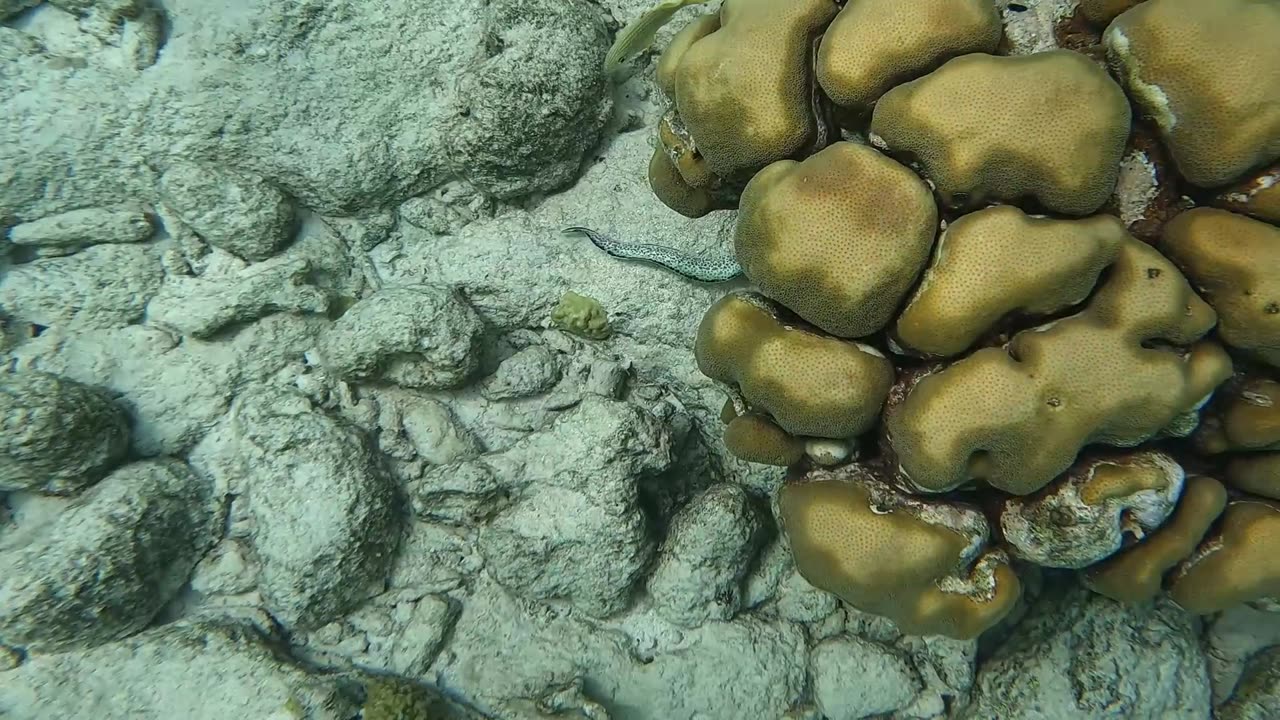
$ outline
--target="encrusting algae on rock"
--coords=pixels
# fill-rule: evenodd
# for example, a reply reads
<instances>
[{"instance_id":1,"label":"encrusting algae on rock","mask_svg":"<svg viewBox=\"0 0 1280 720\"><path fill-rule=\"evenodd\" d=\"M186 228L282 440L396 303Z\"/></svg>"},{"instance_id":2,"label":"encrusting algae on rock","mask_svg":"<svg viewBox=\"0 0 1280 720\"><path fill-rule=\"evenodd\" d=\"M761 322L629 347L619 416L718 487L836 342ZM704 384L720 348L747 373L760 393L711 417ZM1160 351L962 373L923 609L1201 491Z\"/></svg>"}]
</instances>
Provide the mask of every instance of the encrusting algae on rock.
<instances>
[{"instance_id":1,"label":"encrusting algae on rock","mask_svg":"<svg viewBox=\"0 0 1280 720\"><path fill-rule=\"evenodd\" d=\"M612 332L606 312L601 304L593 298L570 291L566 291L557 305L552 311L550 318L552 325L565 331L588 339L599 340L608 338Z\"/></svg>"}]
</instances>

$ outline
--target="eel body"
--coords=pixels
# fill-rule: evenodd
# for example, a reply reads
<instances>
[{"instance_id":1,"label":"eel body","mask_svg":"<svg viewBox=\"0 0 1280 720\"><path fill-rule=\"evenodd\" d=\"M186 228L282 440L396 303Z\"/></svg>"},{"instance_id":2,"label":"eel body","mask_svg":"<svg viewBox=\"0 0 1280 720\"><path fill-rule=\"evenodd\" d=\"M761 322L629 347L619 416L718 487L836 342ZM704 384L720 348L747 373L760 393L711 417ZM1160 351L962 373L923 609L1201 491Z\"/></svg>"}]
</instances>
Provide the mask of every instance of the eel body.
<instances>
[{"instance_id":1,"label":"eel body","mask_svg":"<svg viewBox=\"0 0 1280 720\"><path fill-rule=\"evenodd\" d=\"M566 234L578 234L586 236L595 246L614 257L645 261L661 266L688 278L702 282L719 282L729 280L743 273L741 267L732 254L720 254L709 256L695 256L666 246L646 243L622 242L588 228L575 226L563 229Z\"/></svg>"}]
</instances>

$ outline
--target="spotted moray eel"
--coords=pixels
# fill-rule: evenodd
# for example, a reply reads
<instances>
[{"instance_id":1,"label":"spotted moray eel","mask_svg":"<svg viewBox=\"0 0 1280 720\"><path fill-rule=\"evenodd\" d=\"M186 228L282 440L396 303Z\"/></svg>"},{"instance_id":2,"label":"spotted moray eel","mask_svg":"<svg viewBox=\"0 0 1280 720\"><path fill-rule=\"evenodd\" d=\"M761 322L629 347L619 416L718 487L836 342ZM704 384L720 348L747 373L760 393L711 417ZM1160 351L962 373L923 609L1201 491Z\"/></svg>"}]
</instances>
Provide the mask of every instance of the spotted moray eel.
<instances>
[{"instance_id":1,"label":"spotted moray eel","mask_svg":"<svg viewBox=\"0 0 1280 720\"><path fill-rule=\"evenodd\" d=\"M694 256L666 246L648 243L622 242L588 228L575 226L563 229L564 234L585 235L595 246L614 257L646 261L663 267L690 279L708 283L726 281L738 276L743 272L733 254L716 254L709 256Z\"/></svg>"}]
</instances>

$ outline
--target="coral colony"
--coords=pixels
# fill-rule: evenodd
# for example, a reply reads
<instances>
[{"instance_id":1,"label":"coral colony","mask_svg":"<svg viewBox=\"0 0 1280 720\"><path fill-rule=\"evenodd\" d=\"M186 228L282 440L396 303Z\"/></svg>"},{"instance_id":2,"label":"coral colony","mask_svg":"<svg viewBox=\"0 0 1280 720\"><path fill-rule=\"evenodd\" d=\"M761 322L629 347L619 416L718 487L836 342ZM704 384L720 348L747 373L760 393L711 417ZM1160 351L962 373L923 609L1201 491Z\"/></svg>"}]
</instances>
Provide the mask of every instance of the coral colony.
<instances>
[{"instance_id":1,"label":"coral colony","mask_svg":"<svg viewBox=\"0 0 1280 720\"><path fill-rule=\"evenodd\" d=\"M731 292L707 310L695 340L698 366L727 389L724 441L732 454L749 461L790 467L776 504L798 567L807 580L863 610L889 617L910 633L973 637L1005 617L1020 595L1019 569L1027 565L1079 570L1089 588L1118 600L1141 603L1163 592L1190 612L1208 613L1241 603L1275 610L1280 593L1280 233L1280 79L1260 69L1280 67L1280 5L1242 0L1081 3L1095 40L1080 47L1010 56L992 2L865 0L840 7L827 0L725 0L720 12L698 17L676 35L659 60L658 83L670 102L648 172L653 191L667 206L689 217L736 206L735 261L755 289ZM1117 185L1123 160L1141 151L1140 137L1156 137L1167 164L1156 177L1180 202L1152 232L1135 237L1137 218L1119 219ZM657 253L654 260L698 279L700 264ZM644 258L648 250L610 241L601 247L618 256Z\"/></svg>"}]
</instances>

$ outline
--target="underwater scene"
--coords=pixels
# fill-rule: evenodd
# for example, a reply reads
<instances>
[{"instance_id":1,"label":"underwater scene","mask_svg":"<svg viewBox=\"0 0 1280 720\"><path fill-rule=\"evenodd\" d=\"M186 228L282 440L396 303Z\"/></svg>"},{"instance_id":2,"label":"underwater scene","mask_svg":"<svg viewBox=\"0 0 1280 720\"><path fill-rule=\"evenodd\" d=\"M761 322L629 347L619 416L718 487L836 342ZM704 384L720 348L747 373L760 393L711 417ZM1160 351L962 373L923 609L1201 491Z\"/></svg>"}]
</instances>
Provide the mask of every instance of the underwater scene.
<instances>
[{"instance_id":1,"label":"underwater scene","mask_svg":"<svg viewBox=\"0 0 1280 720\"><path fill-rule=\"evenodd\" d=\"M1280 0L0 0L0 720L1280 720Z\"/></svg>"}]
</instances>

